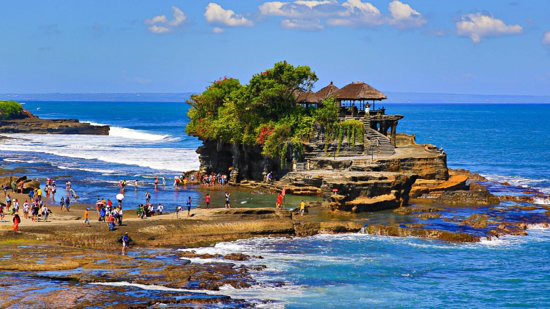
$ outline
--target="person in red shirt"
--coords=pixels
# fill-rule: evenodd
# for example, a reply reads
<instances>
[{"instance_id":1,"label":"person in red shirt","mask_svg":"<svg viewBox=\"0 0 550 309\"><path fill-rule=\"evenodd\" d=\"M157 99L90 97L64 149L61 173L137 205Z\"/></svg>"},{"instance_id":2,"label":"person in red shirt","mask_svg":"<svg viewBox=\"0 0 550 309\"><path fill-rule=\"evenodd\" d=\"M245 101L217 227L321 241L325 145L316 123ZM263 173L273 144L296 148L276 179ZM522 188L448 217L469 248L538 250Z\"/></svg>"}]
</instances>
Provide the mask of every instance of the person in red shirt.
<instances>
[{"instance_id":1,"label":"person in red shirt","mask_svg":"<svg viewBox=\"0 0 550 309\"><path fill-rule=\"evenodd\" d=\"M206 207L207 208L209 208L211 200L209 193L207 193L205 197Z\"/></svg>"},{"instance_id":2,"label":"person in red shirt","mask_svg":"<svg viewBox=\"0 0 550 309\"><path fill-rule=\"evenodd\" d=\"M279 209L283 206L282 205L283 195L280 193L278 193L277 197L276 208Z\"/></svg>"},{"instance_id":3,"label":"person in red shirt","mask_svg":"<svg viewBox=\"0 0 550 309\"><path fill-rule=\"evenodd\" d=\"M21 220L18 214L15 214L13 218L13 230L16 232L18 232L18 227L21 221Z\"/></svg>"}]
</instances>

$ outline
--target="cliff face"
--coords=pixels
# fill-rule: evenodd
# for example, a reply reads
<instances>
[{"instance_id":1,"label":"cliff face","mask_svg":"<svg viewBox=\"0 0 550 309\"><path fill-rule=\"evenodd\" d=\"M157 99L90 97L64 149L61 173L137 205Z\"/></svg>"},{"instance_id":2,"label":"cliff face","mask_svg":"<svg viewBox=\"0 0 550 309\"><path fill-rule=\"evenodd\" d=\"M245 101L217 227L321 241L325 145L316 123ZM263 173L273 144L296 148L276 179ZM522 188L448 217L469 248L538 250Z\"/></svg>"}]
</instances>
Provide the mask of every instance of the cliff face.
<instances>
[{"instance_id":1,"label":"cliff face","mask_svg":"<svg viewBox=\"0 0 550 309\"><path fill-rule=\"evenodd\" d=\"M110 126L99 126L86 123L82 123L74 119L41 119L33 116L31 117L20 119L0 120L0 133L17 133L40 134L75 134L98 135L109 135Z\"/></svg>"},{"instance_id":2,"label":"cliff face","mask_svg":"<svg viewBox=\"0 0 550 309\"><path fill-rule=\"evenodd\" d=\"M289 168L282 168L279 162L262 155L260 147L254 146L248 146L210 141L204 141L202 146L197 149L202 173L218 173L230 175L230 180L234 182L246 179L259 181L263 180L265 175L271 171L273 172L274 176L281 176L287 173Z\"/></svg>"}]
</instances>

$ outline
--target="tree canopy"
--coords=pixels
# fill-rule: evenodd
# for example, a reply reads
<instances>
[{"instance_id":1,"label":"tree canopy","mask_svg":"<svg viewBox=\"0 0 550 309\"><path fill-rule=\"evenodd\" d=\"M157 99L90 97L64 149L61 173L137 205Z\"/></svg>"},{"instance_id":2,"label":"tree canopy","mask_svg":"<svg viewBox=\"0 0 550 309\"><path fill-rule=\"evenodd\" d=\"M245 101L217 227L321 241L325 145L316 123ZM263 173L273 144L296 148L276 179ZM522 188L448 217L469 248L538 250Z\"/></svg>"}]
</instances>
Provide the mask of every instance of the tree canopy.
<instances>
[{"instance_id":1,"label":"tree canopy","mask_svg":"<svg viewBox=\"0 0 550 309\"><path fill-rule=\"evenodd\" d=\"M298 91L304 92L310 91L317 80L316 74L307 66L294 66L284 62L280 62L265 71L254 75L247 85L243 85L235 78L224 78L214 82L201 94L193 95L187 103L192 106L188 113L190 121L186 128L187 133L203 140L218 141L248 145L257 145L262 148L263 154L275 158L283 158L287 156L290 148L294 151L300 151L302 141L307 140L311 134L315 123L329 125L337 120L338 109L333 99L325 100L322 108L314 109L308 109L296 103L294 94Z\"/></svg>"},{"instance_id":2,"label":"tree canopy","mask_svg":"<svg viewBox=\"0 0 550 309\"><path fill-rule=\"evenodd\" d=\"M16 101L0 101L0 119L4 120L9 119L20 118L24 111L22 105Z\"/></svg>"}]
</instances>

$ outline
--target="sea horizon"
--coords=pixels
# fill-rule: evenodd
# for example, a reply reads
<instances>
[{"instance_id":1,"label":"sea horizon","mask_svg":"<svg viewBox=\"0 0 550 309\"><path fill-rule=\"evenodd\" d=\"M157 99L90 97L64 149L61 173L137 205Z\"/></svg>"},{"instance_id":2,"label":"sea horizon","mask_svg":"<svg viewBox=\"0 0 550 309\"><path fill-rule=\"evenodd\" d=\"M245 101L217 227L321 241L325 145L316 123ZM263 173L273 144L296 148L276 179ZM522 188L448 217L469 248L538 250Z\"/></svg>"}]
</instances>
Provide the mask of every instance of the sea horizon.
<instances>
[{"instance_id":1,"label":"sea horizon","mask_svg":"<svg viewBox=\"0 0 550 309\"><path fill-rule=\"evenodd\" d=\"M468 94L438 93L404 92L398 92L386 91L387 99L382 104L450 104L550 104L550 95L522 95ZM200 93L201 92L182 92L170 93L154 92L132 93L121 92L119 93L112 93L108 92L104 93L6 93L0 94L0 100L41 101L107 102L126 102L130 103L145 102L169 103L184 102L192 95Z\"/></svg>"}]
</instances>

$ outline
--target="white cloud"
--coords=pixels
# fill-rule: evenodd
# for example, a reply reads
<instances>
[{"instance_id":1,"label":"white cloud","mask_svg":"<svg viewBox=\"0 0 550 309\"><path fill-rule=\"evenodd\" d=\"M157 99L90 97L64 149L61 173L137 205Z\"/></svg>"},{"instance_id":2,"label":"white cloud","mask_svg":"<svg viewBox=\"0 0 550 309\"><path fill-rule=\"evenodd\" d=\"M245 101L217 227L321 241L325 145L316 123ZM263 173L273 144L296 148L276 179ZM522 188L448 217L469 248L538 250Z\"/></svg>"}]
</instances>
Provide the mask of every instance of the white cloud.
<instances>
[{"instance_id":1,"label":"white cloud","mask_svg":"<svg viewBox=\"0 0 550 309\"><path fill-rule=\"evenodd\" d=\"M173 13L173 20L169 22L169 25L174 27L177 26L178 26L184 22L187 18L187 17L183 11L177 7L175 6L172 7Z\"/></svg>"},{"instance_id":2,"label":"white cloud","mask_svg":"<svg viewBox=\"0 0 550 309\"><path fill-rule=\"evenodd\" d=\"M327 24L334 26L346 26L369 25L379 25L383 23L382 15L379 9L372 4L368 2L363 2L360 0L348 0L340 4L344 10L337 12L338 17L329 19Z\"/></svg>"},{"instance_id":3,"label":"white cloud","mask_svg":"<svg viewBox=\"0 0 550 309\"><path fill-rule=\"evenodd\" d=\"M489 16L477 13L475 14L470 14L462 16L461 20L456 23L457 33L459 35L468 37L475 43L479 43L482 38L494 36L514 34L520 34L523 30L522 26L518 25L507 25L502 20Z\"/></svg>"},{"instance_id":4,"label":"white cloud","mask_svg":"<svg viewBox=\"0 0 550 309\"><path fill-rule=\"evenodd\" d=\"M311 18L315 16L325 15L330 14L330 9L335 7L333 6L339 4L334 0L321 0L317 1L313 0L307 1L301 0L297 0L292 2L284 2L278 1L266 2L260 5L259 8L260 14L268 16L296 17L305 18Z\"/></svg>"},{"instance_id":5,"label":"white cloud","mask_svg":"<svg viewBox=\"0 0 550 309\"><path fill-rule=\"evenodd\" d=\"M544 35L543 39L543 43L547 45L550 45L550 30L548 33L547 31Z\"/></svg>"},{"instance_id":6,"label":"white cloud","mask_svg":"<svg viewBox=\"0 0 550 309\"><path fill-rule=\"evenodd\" d=\"M146 19L145 23L149 25L148 30L153 33L165 33L173 31L173 29L177 27L186 21L187 17L183 11L176 6L172 6L172 20L170 20L164 15L156 16L150 19Z\"/></svg>"},{"instance_id":7,"label":"white cloud","mask_svg":"<svg viewBox=\"0 0 550 309\"><path fill-rule=\"evenodd\" d=\"M314 20L294 19L285 19L281 21L281 25L283 28L290 29L312 30L319 30L323 29L323 25L322 27L320 20Z\"/></svg>"},{"instance_id":8,"label":"white cloud","mask_svg":"<svg viewBox=\"0 0 550 309\"><path fill-rule=\"evenodd\" d=\"M395 0L390 3L388 7L391 15L390 23L401 27L405 27L420 26L426 23L425 18L419 12L415 10L409 5L401 2L397 0Z\"/></svg>"},{"instance_id":9,"label":"white cloud","mask_svg":"<svg viewBox=\"0 0 550 309\"><path fill-rule=\"evenodd\" d=\"M150 19L147 19L145 22L149 24L162 23L166 23L168 20L166 16L164 15L160 15L162 16L156 16Z\"/></svg>"},{"instance_id":10,"label":"white cloud","mask_svg":"<svg viewBox=\"0 0 550 309\"><path fill-rule=\"evenodd\" d=\"M227 10L222 7L216 3L209 3L207 7L204 15L209 23L217 24L234 27L239 26L251 26L254 24L249 20L241 15L237 14L233 11L228 9Z\"/></svg>"},{"instance_id":11,"label":"white cloud","mask_svg":"<svg viewBox=\"0 0 550 309\"><path fill-rule=\"evenodd\" d=\"M156 25L152 25L148 28L150 32L155 33L163 33L170 32L171 30L170 28L163 26Z\"/></svg>"},{"instance_id":12,"label":"white cloud","mask_svg":"<svg viewBox=\"0 0 550 309\"><path fill-rule=\"evenodd\" d=\"M218 27L214 27L212 30L213 33L219 34L225 32L225 29Z\"/></svg>"},{"instance_id":13,"label":"white cloud","mask_svg":"<svg viewBox=\"0 0 550 309\"><path fill-rule=\"evenodd\" d=\"M422 15L408 5L396 0L392 1L389 7L391 16L385 17L377 7L368 1L360 0L346 0L342 2L335 0L295 0L293 1L272 1L263 3L259 7L260 14L266 16L273 16L286 17L281 23L284 28L299 29L322 29L326 23L331 26L375 26L387 24L404 28L404 27L421 26L427 22Z\"/></svg>"}]
</instances>

